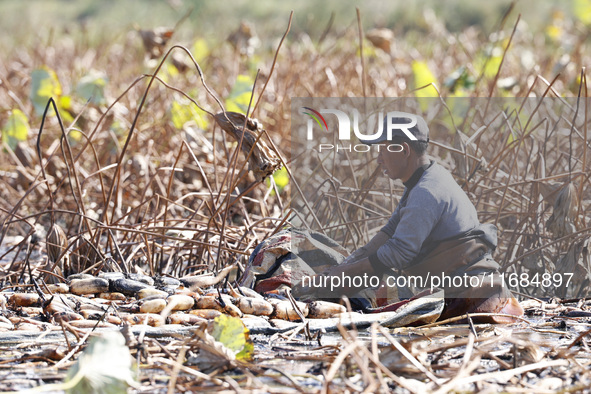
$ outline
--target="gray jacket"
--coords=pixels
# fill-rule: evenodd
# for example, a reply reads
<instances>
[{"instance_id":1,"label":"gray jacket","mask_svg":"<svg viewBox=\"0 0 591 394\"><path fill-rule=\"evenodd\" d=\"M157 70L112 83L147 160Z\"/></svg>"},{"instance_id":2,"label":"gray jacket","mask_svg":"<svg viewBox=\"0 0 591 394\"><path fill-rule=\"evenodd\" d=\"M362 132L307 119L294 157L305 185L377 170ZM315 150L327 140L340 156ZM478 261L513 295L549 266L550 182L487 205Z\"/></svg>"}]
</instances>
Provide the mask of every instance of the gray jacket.
<instances>
[{"instance_id":1,"label":"gray jacket","mask_svg":"<svg viewBox=\"0 0 591 394\"><path fill-rule=\"evenodd\" d=\"M405 184L405 189L399 204L386 225L381 230L391 238L369 257L373 265L382 266L397 270L405 269L425 255L442 241L455 238L481 227L477 215L476 209L466 194L455 181L450 173L437 163L431 162L431 165L418 169ZM496 231L494 227L488 231L489 239L494 238L495 244L490 246L494 249L496 245Z\"/></svg>"}]
</instances>

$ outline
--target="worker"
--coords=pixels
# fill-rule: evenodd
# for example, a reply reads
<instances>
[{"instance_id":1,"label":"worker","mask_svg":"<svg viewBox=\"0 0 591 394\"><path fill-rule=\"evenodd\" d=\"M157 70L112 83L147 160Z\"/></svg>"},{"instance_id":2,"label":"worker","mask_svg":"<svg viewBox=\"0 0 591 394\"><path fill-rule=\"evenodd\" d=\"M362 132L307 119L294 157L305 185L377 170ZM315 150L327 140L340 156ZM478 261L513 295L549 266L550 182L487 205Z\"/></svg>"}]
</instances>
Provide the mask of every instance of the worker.
<instances>
[{"instance_id":1,"label":"worker","mask_svg":"<svg viewBox=\"0 0 591 394\"><path fill-rule=\"evenodd\" d=\"M499 273L500 265L491 257L497 243L497 228L491 224L480 224L476 209L467 196L448 171L428 157L426 153L429 142L429 129L424 119L414 114L399 112L391 112L385 117L381 135L371 140L360 141L379 151L377 161L386 176L393 180L400 179L404 185L404 192L395 210L385 226L364 246L356 250L341 264L332 267L307 282L303 281L294 287L294 294L303 294L316 291L319 283L343 283L340 287L330 289L334 294L350 296L361 290L350 283L363 283L353 279L387 273L400 279L421 277L423 288L439 287L445 291L445 305L440 319L471 313L488 313L519 316L523 315L523 309L512 295ZM491 316L480 321L510 322L514 319L500 316ZM397 280L390 283L399 283L404 281Z\"/></svg>"}]
</instances>

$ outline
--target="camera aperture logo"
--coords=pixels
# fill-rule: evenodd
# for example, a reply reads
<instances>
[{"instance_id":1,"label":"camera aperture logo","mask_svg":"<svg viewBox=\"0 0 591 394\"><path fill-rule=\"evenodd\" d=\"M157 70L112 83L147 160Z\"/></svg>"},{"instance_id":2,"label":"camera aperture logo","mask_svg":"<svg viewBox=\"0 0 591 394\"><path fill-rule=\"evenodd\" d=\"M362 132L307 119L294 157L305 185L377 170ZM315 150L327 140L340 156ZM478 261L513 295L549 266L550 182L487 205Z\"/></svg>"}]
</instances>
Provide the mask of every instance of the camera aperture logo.
<instances>
[{"instance_id":1,"label":"camera aperture logo","mask_svg":"<svg viewBox=\"0 0 591 394\"><path fill-rule=\"evenodd\" d=\"M411 140L416 141L417 139L410 130L417 125L417 118L411 114L406 114L403 119L397 116L400 112L387 112L385 119L382 111L377 114L377 120L375 114L370 116L367 120L367 124L372 125L377 125L377 132L370 134L362 134L359 128L359 123L360 115L357 109L352 110L352 116L341 110L333 109L322 109L318 110L308 107L300 107L300 113L307 115L309 118L307 122L307 141L314 141L314 123L316 123L322 132L330 132L328 125L322 114L330 114L335 115L338 123L338 137L339 143L335 144L320 143L317 148L319 152L327 151L368 152L371 150L371 146L374 145L378 151L385 145L386 149L391 152L398 152L402 151L402 146L398 144L387 144L392 138L394 131L398 130ZM362 144L347 144L346 142L351 142L351 130Z\"/></svg>"},{"instance_id":2,"label":"camera aperture logo","mask_svg":"<svg viewBox=\"0 0 591 394\"><path fill-rule=\"evenodd\" d=\"M302 113L309 115L312 119L314 119L318 125L322 128L322 123L321 125L320 120L322 121L325 127L326 131L328 131L328 127L326 121L322 115L317 111L311 108L307 107L302 107L302 108L311 112L313 113L305 112ZM311 130L311 125L309 125L308 128L308 136L310 136Z\"/></svg>"}]
</instances>

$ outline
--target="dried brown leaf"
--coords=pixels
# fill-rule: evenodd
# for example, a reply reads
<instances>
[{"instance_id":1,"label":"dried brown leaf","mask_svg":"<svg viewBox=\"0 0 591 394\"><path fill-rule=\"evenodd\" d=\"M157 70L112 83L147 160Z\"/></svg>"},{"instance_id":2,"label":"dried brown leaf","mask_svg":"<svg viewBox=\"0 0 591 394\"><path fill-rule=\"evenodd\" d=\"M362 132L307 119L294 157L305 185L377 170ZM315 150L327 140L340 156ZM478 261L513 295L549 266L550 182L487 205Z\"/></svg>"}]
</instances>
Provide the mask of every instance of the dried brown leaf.
<instances>
[{"instance_id":1,"label":"dried brown leaf","mask_svg":"<svg viewBox=\"0 0 591 394\"><path fill-rule=\"evenodd\" d=\"M46 238L47 252L50 261L54 263L58 261L68 246L68 242L67 237L63 229L57 224L53 224L48 233Z\"/></svg>"},{"instance_id":2,"label":"dried brown leaf","mask_svg":"<svg viewBox=\"0 0 591 394\"><path fill-rule=\"evenodd\" d=\"M578 201L574 184L569 182L558 194L553 209L553 213L546 223L547 230L554 234L555 238L559 238L575 232L576 230L575 222L577 211Z\"/></svg>"},{"instance_id":3,"label":"dried brown leaf","mask_svg":"<svg viewBox=\"0 0 591 394\"><path fill-rule=\"evenodd\" d=\"M215 115L215 119L219 126L237 141L239 141L243 135L241 149L247 155L252 151L249 160L250 167L257 179L261 180L271 175L281 167L281 161L277 154L273 150L272 151L261 137L257 142L257 139L264 130L262 125L257 119L249 118L246 122L246 127L243 134L242 130L245 123L246 118L244 114L233 112L223 112Z\"/></svg>"},{"instance_id":4,"label":"dried brown leaf","mask_svg":"<svg viewBox=\"0 0 591 394\"><path fill-rule=\"evenodd\" d=\"M372 29L367 32L365 36L374 46L381 49L387 53L390 53L391 45L394 38L394 34L392 30L385 28L375 28L377 29Z\"/></svg>"}]
</instances>

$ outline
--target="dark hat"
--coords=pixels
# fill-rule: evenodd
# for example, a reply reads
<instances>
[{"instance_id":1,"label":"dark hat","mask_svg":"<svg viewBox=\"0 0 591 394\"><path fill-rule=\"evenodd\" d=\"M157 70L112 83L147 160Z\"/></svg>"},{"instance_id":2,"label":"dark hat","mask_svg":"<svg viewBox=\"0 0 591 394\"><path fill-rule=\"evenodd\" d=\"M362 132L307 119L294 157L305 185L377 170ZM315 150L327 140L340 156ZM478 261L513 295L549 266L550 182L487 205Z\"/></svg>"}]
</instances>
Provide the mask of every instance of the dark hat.
<instances>
[{"instance_id":1,"label":"dark hat","mask_svg":"<svg viewBox=\"0 0 591 394\"><path fill-rule=\"evenodd\" d=\"M429 140L429 129L426 122L421 116L409 113L396 111L388 112L384 119L383 127L381 135L371 140L359 140L365 144L374 144L386 142L396 137L404 137L413 140L428 142ZM389 128L391 129L391 137L388 132ZM410 135L414 137L412 139Z\"/></svg>"}]
</instances>

